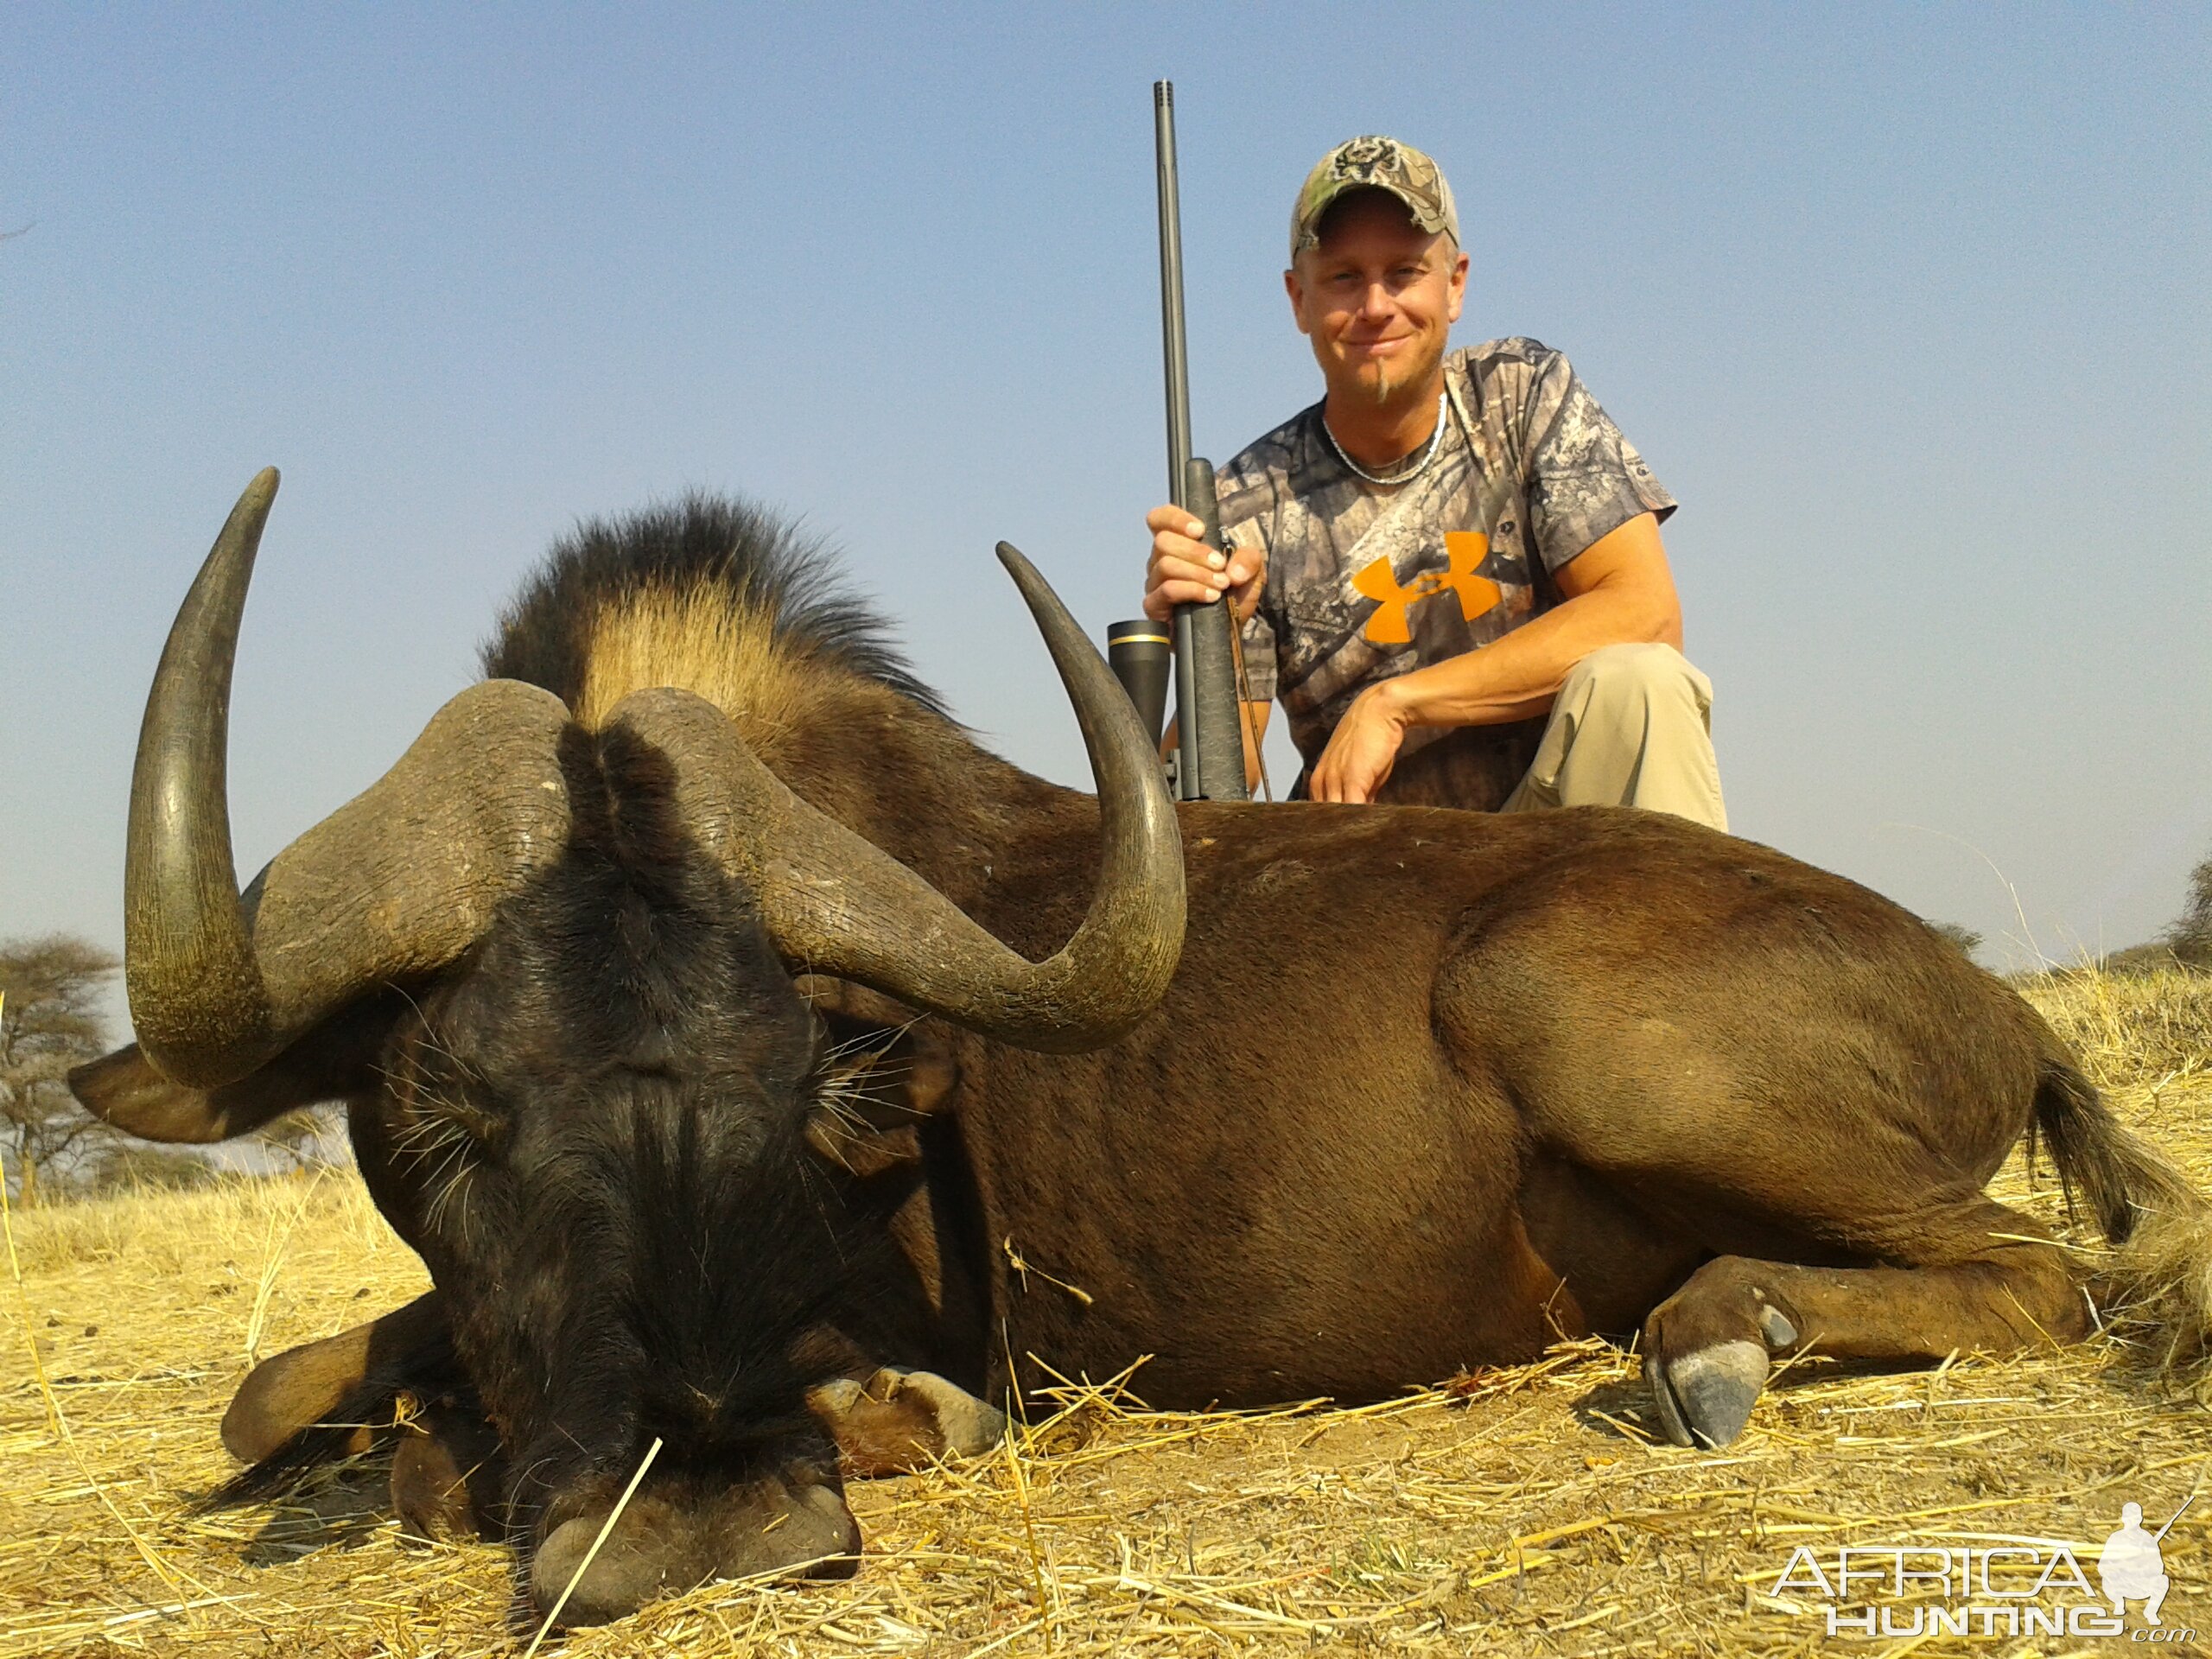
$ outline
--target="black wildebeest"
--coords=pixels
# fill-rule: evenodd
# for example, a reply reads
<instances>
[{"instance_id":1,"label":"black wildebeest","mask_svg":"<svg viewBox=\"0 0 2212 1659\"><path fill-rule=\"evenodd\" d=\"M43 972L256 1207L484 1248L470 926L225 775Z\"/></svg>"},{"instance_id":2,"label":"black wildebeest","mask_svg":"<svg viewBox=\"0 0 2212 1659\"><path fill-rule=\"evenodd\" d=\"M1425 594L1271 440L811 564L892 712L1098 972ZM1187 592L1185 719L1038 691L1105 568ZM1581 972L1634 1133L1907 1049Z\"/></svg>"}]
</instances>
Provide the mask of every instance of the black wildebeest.
<instances>
[{"instance_id":1,"label":"black wildebeest","mask_svg":"<svg viewBox=\"0 0 2212 1659\"><path fill-rule=\"evenodd\" d=\"M1536 1351L1561 1333L1637 1331L1662 1421L1682 1443L1726 1444L1744 1428L1776 1352L1898 1361L2077 1339L2088 1310L2059 1249L1982 1188L2031 1123L2115 1240L2150 1206L2193 1205L2186 1183L2116 1125L2037 1014L1904 911L1769 849L1656 814L1588 809L1503 818L1429 808L1169 806L1120 693L1039 582L1014 564L1073 698L1102 782L1100 801L1030 777L984 752L938 707L786 530L709 499L582 530L521 595L486 655L490 678L454 700L385 780L296 842L237 899L222 774L230 656L273 474L251 487L184 606L151 695L131 806L128 969L140 1044L79 1074L80 1096L115 1123L160 1139L236 1135L300 1100L346 1096L364 1176L437 1286L410 1309L257 1370L226 1420L233 1448L291 1467L403 1387L455 1401L395 1470L445 1480L473 1459L470 1423L487 1416L510 1471L488 1498L526 1549L539 1602L558 1595L652 1436L669 1450L575 1593L575 1617L616 1616L664 1586L849 1554L857 1544L831 1446L862 1465L987 1437L1016 1355L1102 1376L1148 1353L1144 1392L1160 1405L1367 1395ZM1014 1251L1082 1296L1014 1279Z\"/></svg>"}]
</instances>

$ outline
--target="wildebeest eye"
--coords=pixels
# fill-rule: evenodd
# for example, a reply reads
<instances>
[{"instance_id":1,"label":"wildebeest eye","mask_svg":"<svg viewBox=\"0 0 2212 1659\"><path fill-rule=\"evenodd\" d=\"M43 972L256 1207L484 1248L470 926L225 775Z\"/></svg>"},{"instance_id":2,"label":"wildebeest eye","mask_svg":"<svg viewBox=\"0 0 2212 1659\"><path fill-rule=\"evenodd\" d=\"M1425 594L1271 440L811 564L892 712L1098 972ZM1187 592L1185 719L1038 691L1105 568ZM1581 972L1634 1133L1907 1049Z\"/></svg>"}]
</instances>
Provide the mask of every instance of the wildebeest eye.
<instances>
[{"instance_id":1,"label":"wildebeest eye","mask_svg":"<svg viewBox=\"0 0 2212 1659\"><path fill-rule=\"evenodd\" d=\"M481 1074L450 1051L427 1037L406 1045L386 1075L391 1097L398 1107L394 1147L404 1154L461 1141L470 1149L496 1152L504 1144L508 1127L507 1115L498 1109L495 1094Z\"/></svg>"},{"instance_id":2,"label":"wildebeest eye","mask_svg":"<svg viewBox=\"0 0 2212 1659\"><path fill-rule=\"evenodd\" d=\"M474 1176L503 1149L509 1123L484 1079L454 1053L426 1035L402 1045L386 1074L390 1160L404 1183L413 1189L422 1224L430 1236L438 1236L456 1222L466 1238Z\"/></svg>"},{"instance_id":3,"label":"wildebeest eye","mask_svg":"<svg viewBox=\"0 0 2212 1659\"><path fill-rule=\"evenodd\" d=\"M440 1097L418 1102L411 1116L438 1121L467 1140L480 1151L497 1152L505 1143L508 1120L501 1114L486 1110L467 1098Z\"/></svg>"}]
</instances>

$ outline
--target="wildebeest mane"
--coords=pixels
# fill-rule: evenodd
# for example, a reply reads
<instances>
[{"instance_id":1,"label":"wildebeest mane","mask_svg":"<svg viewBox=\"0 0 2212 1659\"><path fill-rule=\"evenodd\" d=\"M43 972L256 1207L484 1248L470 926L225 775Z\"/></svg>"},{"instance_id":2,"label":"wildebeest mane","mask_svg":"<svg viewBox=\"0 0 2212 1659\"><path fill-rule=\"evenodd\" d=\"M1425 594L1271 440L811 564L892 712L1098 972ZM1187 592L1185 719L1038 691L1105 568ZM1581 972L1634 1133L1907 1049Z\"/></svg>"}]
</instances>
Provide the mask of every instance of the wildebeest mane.
<instances>
[{"instance_id":1,"label":"wildebeest mane","mask_svg":"<svg viewBox=\"0 0 2212 1659\"><path fill-rule=\"evenodd\" d=\"M624 692L650 684L683 684L742 717L760 702L772 721L790 671L830 667L875 682L935 715L949 717L939 696L915 676L895 643L890 622L849 588L828 541L757 503L721 494L696 492L620 517L587 518L555 543L543 565L504 610L480 658L487 676L523 680L551 690L590 725Z\"/></svg>"}]
</instances>

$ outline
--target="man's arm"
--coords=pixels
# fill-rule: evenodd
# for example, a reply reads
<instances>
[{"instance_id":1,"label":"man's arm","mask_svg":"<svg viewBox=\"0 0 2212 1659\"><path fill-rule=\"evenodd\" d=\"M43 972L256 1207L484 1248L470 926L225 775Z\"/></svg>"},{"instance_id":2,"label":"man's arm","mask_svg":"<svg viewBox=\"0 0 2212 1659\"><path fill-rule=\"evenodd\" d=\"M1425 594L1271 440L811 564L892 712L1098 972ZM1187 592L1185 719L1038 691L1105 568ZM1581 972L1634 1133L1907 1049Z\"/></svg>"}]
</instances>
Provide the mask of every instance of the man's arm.
<instances>
[{"instance_id":1,"label":"man's arm","mask_svg":"<svg viewBox=\"0 0 2212 1659\"><path fill-rule=\"evenodd\" d=\"M1554 574L1563 601L1551 610L1485 646L1370 687L1356 698L1336 728L1310 782L1314 800L1348 802L1369 801L1389 777L1405 731L1414 726L1497 725L1545 714L1575 663L1605 645L1626 643L1683 643L1680 606L1654 515L1646 512L1596 541Z\"/></svg>"},{"instance_id":2,"label":"man's arm","mask_svg":"<svg viewBox=\"0 0 2212 1659\"><path fill-rule=\"evenodd\" d=\"M1264 588L1267 566L1265 550L1234 537L1225 555L1214 553L1199 540L1204 526L1180 508L1163 505L1148 513L1145 523L1154 539L1147 562L1143 610L1148 617L1164 624L1172 620L1175 605L1218 602L1227 592L1236 626L1251 618ZM1239 703L1248 792L1259 785L1261 747L1273 703L1244 700ZM1162 758L1173 753L1178 742L1178 721L1170 720L1161 742Z\"/></svg>"}]
</instances>

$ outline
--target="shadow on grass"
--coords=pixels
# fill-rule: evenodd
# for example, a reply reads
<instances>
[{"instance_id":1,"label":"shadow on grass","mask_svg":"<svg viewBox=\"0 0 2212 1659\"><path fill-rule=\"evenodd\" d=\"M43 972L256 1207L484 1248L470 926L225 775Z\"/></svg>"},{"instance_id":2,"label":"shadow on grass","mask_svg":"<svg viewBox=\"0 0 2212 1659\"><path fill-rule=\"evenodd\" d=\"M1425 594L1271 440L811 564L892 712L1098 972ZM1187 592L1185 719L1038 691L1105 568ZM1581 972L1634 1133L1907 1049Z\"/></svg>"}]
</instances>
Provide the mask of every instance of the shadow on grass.
<instances>
[{"instance_id":1,"label":"shadow on grass","mask_svg":"<svg viewBox=\"0 0 2212 1659\"><path fill-rule=\"evenodd\" d=\"M1638 1377L1599 1382L1572 1402L1571 1409L1578 1423L1586 1429L1612 1439L1663 1443L1665 1440L1648 1386Z\"/></svg>"},{"instance_id":2,"label":"shadow on grass","mask_svg":"<svg viewBox=\"0 0 2212 1659\"><path fill-rule=\"evenodd\" d=\"M257 1503L220 1504L204 1500L208 1513L262 1508L259 1529L239 1549L244 1565L264 1567L288 1565L326 1548L355 1549L374 1539L392 1520L390 1450L380 1449L346 1461L306 1471L288 1488Z\"/></svg>"}]
</instances>

